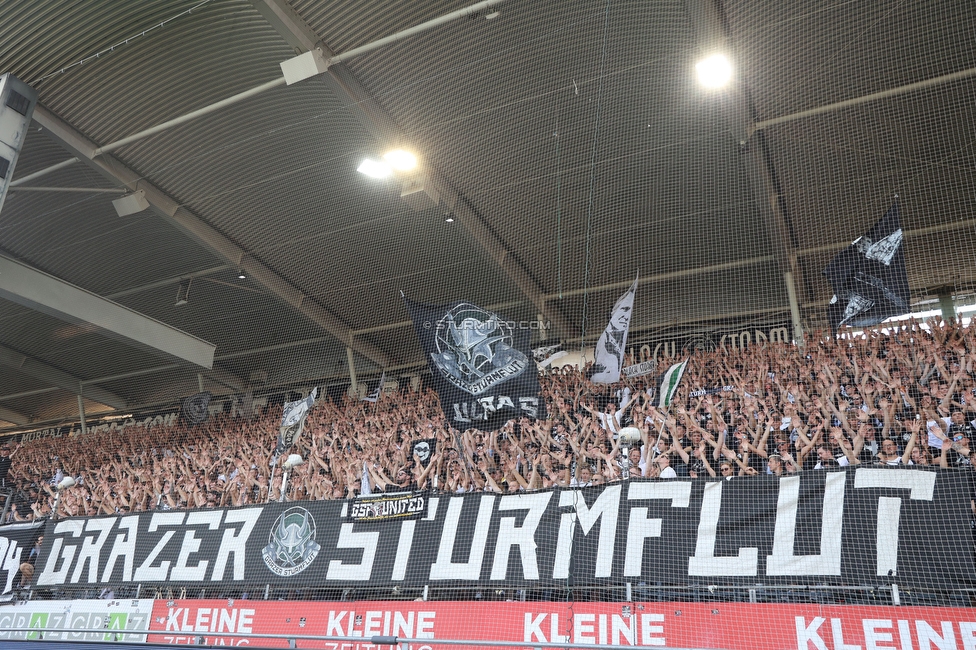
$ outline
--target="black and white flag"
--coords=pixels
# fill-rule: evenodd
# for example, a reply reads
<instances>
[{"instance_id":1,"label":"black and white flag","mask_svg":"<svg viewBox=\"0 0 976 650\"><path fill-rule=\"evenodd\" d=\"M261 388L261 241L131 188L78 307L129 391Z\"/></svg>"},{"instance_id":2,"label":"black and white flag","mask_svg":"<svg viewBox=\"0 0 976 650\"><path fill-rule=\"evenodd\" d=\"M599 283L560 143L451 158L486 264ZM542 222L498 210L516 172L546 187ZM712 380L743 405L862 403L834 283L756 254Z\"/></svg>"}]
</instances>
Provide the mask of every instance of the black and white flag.
<instances>
[{"instance_id":1,"label":"black and white flag","mask_svg":"<svg viewBox=\"0 0 976 650\"><path fill-rule=\"evenodd\" d=\"M382 393L385 382L385 372L383 372L375 387L366 395L361 398L360 401L377 402Z\"/></svg>"},{"instance_id":2,"label":"black and white flag","mask_svg":"<svg viewBox=\"0 0 976 650\"><path fill-rule=\"evenodd\" d=\"M595 383L602 383L607 384L619 381L624 359L626 343L638 282L636 278L634 283L617 301L612 311L608 325L598 341L594 352L595 360L591 381Z\"/></svg>"},{"instance_id":3,"label":"black and white flag","mask_svg":"<svg viewBox=\"0 0 976 650\"><path fill-rule=\"evenodd\" d=\"M827 316L832 332L845 325L863 327L877 324L890 317L910 313L910 293L903 249L903 234L900 224L897 201L869 231L838 254L824 270L835 292L827 311Z\"/></svg>"},{"instance_id":4,"label":"black and white flag","mask_svg":"<svg viewBox=\"0 0 976 650\"><path fill-rule=\"evenodd\" d=\"M307 416L314 403L317 396L317 387L304 399L285 403L283 408L282 421L280 427L280 433L275 451L275 456L279 456L288 451L300 436Z\"/></svg>"},{"instance_id":5,"label":"black and white flag","mask_svg":"<svg viewBox=\"0 0 976 650\"><path fill-rule=\"evenodd\" d=\"M425 468L429 465L432 458L436 452L436 438L430 438L428 439L417 440L412 443L411 456L417 458L421 465Z\"/></svg>"},{"instance_id":6,"label":"black and white flag","mask_svg":"<svg viewBox=\"0 0 976 650\"><path fill-rule=\"evenodd\" d=\"M544 402L541 398L536 364L529 346L530 330L467 301L457 301L444 305L424 305L404 298L417 334L428 360L434 386L438 393L443 411L451 425L460 430L474 427L485 430L497 428L510 419L523 417L544 419L546 415Z\"/></svg>"},{"instance_id":7,"label":"black and white flag","mask_svg":"<svg viewBox=\"0 0 976 650\"><path fill-rule=\"evenodd\" d=\"M569 352L562 347L564 346L560 343L544 345L539 347L532 349L532 354L537 364L540 369L549 367L555 362L569 354Z\"/></svg>"},{"instance_id":8,"label":"black and white flag","mask_svg":"<svg viewBox=\"0 0 976 650\"><path fill-rule=\"evenodd\" d=\"M212 396L210 392L204 391L186 398L183 402L181 412L185 421L191 425L197 425L206 422L209 416L209 406Z\"/></svg>"}]
</instances>

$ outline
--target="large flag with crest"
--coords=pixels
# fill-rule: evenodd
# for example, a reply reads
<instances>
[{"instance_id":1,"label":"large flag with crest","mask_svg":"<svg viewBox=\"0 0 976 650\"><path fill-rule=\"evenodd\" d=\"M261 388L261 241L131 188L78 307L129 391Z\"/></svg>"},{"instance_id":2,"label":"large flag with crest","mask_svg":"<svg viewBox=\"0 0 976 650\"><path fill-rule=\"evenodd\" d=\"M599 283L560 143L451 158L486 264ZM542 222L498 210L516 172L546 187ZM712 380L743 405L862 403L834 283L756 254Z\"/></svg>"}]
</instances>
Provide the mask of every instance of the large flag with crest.
<instances>
[{"instance_id":1,"label":"large flag with crest","mask_svg":"<svg viewBox=\"0 0 976 650\"><path fill-rule=\"evenodd\" d=\"M832 332L845 325L863 327L877 324L890 317L910 313L910 293L903 249L903 234L900 224L897 200L884 216L864 234L833 258L824 271L835 292L826 312Z\"/></svg>"},{"instance_id":2,"label":"large flag with crest","mask_svg":"<svg viewBox=\"0 0 976 650\"><path fill-rule=\"evenodd\" d=\"M497 314L466 301L457 301L444 305L429 305L417 303L405 298L406 305L410 314L433 376L433 384L439 395L443 411L451 425L460 430L471 428L490 430L500 426L509 419L524 417L544 419L546 415L544 400L540 396L537 367L530 348L530 330Z\"/></svg>"},{"instance_id":3,"label":"large flag with crest","mask_svg":"<svg viewBox=\"0 0 976 650\"><path fill-rule=\"evenodd\" d=\"M636 278L634 283L616 302L605 330L599 339L594 352L595 360L592 374L590 378L592 382L609 384L619 381L624 359L626 343L638 282Z\"/></svg>"}]
</instances>

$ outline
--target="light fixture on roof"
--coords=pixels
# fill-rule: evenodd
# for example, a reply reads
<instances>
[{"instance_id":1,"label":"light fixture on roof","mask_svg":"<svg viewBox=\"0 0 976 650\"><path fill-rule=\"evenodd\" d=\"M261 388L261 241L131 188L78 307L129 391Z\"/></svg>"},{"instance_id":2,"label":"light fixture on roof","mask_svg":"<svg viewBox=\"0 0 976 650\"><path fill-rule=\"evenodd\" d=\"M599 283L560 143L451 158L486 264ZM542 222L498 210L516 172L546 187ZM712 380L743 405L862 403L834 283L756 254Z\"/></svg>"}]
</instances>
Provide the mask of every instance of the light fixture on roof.
<instances>
[{"instance_id":1,"label":"light fixture on roof","mask_svg":"<svg viewBox=\"0 0 976 650\"><path fill-rule=\"evenodd\" d=\"M400 172L406 172L414 170L418 165L417 157L412 153L403 149L394 149L383 154L383 158L393 170Z\"/></svg>"},{"instance_id":2,"label":"light fixture on roof","mask_svg":"<svg viewBox=\"0 0 976 650\"><path fill-rule=\"evenodd\" d=\"M393 172L392 166L388 163L368 158L365 158L361 163L357 169L358 172L372 178L381 179L387 178L391 176Z\"/></svg>"},{"instance_id":3,"label":"light fixture on roof","mask_svg":"<svg viewBox=\"0 0 976 650\"><path fill-rule=\"evenodd\" d=\"M706 88L715 89L721 88L727 85L731 79L733 71L731 64L725 55L718 53L710 56L698 62L695 66L699 83Z\"/></svg>"},{"instance_id":4,"label":"light fixture on roof","mask_svg":"<svg viewBox=\"0 0 976 650\"><path fill-rule=\"evenodd\" d=\"M448 215L445 219L445 222L448 223L452 223L454 222L454 218L452 216Z\"/></svg>"},{"instance_id":5,"label":"light fixture on roof","mask_svg":"<svg viewBox=\"0 0 976 650\"><path fill-rule=\"evenodd\" d=\"M146 210L150 205L148 201L145 197L145 190L139 190L112 201L112 203L119 217L123 217Z\"/></svg>"},{"instance_id":6,"label":"light fixture on roof","mask_svg":"<svg viewBox=\"0 0 976 650\"><path fill-rule=\"evenodd\" d=\"M181 306L188 303L189 292L192 279L190 277L185 279L181 279L179 284L177 297L175 306Z\"/></svg>"},{"instance_id":7,"label":"light fixture on roof","mask_svg":"<svg viewBox=\"0 0 976 650\"><path fill-rule=\"evenodd\" d=\"M247 279L247 276L244 270L240 269L239 271L238 278L242 280Z\"/></svg>"}]
</instances>

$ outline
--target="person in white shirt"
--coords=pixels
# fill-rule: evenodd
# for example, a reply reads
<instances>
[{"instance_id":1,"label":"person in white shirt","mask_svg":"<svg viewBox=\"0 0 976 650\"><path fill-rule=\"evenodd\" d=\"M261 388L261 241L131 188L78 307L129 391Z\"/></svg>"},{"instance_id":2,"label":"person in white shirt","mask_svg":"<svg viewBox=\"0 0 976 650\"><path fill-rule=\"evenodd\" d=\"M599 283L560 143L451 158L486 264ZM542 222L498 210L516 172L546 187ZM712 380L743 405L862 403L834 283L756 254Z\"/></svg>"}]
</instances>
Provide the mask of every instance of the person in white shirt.
<instances>
[{"instance_id":1,"label":"person in white shirt","mask_svg":"<svg viewBox=\"0 0 976 650\"><path fill-rule=\"evenodd\" d=\"M661 454L655 461L660 469L659 478L666 479L672 479L677 477L675 470L670 465L670 461L669 454Z\"/></svg>"}]
</instances>

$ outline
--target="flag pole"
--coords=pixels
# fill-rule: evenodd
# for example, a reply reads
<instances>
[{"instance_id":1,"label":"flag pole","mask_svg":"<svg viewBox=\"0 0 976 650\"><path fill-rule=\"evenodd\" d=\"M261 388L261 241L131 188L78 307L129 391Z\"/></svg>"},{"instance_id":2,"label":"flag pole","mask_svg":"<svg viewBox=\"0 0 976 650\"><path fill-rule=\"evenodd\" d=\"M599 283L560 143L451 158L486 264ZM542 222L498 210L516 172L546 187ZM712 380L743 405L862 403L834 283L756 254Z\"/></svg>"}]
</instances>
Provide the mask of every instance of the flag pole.
<instances>
[{"instance_id":1,"label":"flag pole","mask_svg":"<svg viewBox=\"0 0 976 650\"><path fill-rule=\"evenodd\" d=\"M275 453L272 458L273 462L271 469L271 474L269 480L269 485L268 494L267 498L266 503L270 503L271 499L273 480L274 475L277 464L278 455L279 454Z\"/></svg>"}]
</instances>

